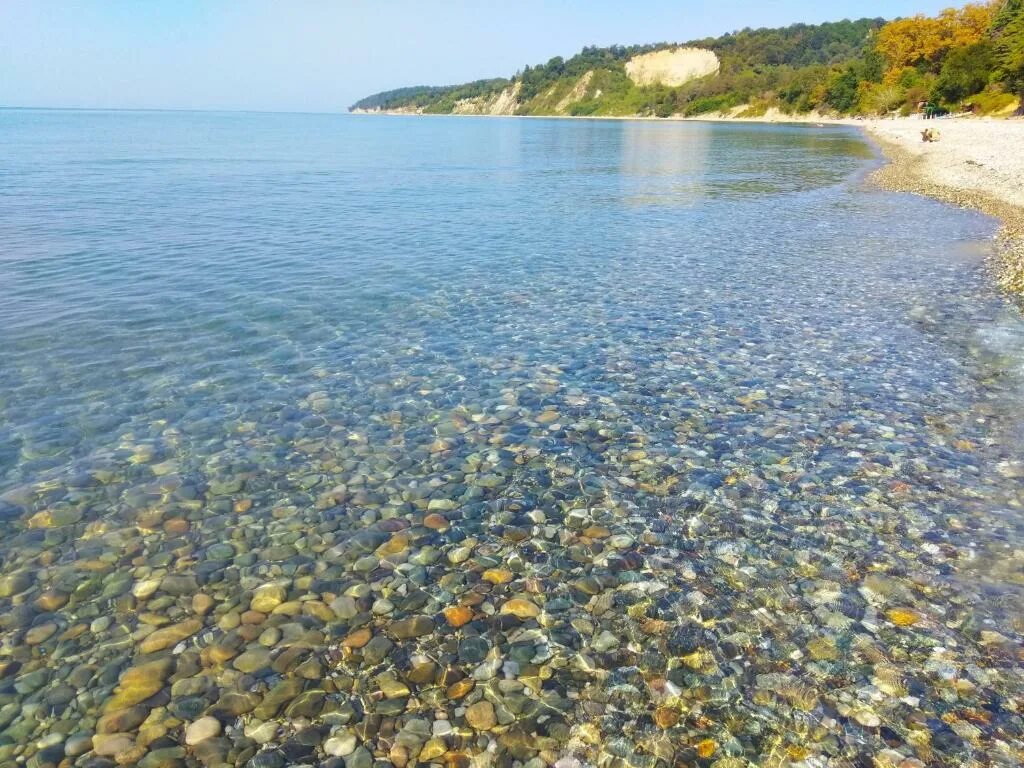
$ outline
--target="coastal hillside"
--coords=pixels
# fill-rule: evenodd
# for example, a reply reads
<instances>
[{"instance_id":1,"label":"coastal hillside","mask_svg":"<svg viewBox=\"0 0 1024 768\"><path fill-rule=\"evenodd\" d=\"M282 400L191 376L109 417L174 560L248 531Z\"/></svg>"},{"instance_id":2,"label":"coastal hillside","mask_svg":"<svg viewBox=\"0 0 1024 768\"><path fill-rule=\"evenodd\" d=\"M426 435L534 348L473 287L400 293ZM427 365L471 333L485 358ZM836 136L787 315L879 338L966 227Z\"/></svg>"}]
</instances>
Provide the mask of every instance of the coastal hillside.
<instances>
[{"instance_id":1,"label":"coastal hillside","mask_svg":"<svg viewBox=\"0 0 1024 768\"><path fill-rule=\"evenodd\" d=\"M909 113L925 102L938 112L968 109L989 114L1011 114L1020 108L1020 94L1024 87L1024 0L998 0L947 10L934 17L919 16L887 22L883 19L846 20L815 25L798 24L776 29L746 29L715 38L649 45L588 47L569 59L556 56L545 64L525 67L510 77L485 79L459 85L406 87L370 95L349 107L354 112L450 114L611 116L695 116L713 114L734 117L757 117L773 109L788 114L883 115L896 112Z\"/></svg>"}]
</instances>

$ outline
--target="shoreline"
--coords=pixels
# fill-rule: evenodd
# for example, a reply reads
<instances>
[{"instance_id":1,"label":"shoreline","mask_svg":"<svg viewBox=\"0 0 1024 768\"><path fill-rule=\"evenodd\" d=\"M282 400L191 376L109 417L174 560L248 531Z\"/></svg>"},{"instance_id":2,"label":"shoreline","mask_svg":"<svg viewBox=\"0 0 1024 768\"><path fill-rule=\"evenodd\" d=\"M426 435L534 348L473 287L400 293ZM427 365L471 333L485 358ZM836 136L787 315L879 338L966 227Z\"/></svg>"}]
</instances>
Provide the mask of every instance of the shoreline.
<instances>
[{"instance_id":1,"label":"shoreline","mask_svg":"<svg viewBox=\"0 0 1024 768\"><path fill-rule=\"evenodd\" d=\"M1014 161L1005 148L1015 144L1004 135L992 140L995 133L1019 133L1020 141L1017 146L1024 147L1024 121L990 121L965 119L956 122L956 130L949 130L952 121L937 121L926 124L939 130L940 140L932 144L921 141L919 132L925 122L914 120L880 120L863 123L860 127L867 138L879 147L886 163L869 175L869 181L886 190L920 195L991 216L1001 222L989 264L999 288L1019 300L1024 294L1024 184L1013 168L1008 168ZM996 157L1004 167L997 168L976 158L987 154L990 159Z\"/></svg>"},{"instance_id":2,"label":"shoreline","mask_svg":"<svg viewBox=\"0 0 1024 768\"><path fill-rule=\"evenodd\" d=\"M812 113L807 115L791 115L783 113L771 114L759 117L734 117L708 114L690 117L679 115L672 115L664 117L635 115L535 115L476 113L432 113L411 111L383 110L351 110L346 114L362 117L463 118L558 120L651 122L664 123L687 122L726 123L791 124L798 125L815 124L860 126L869 121L850 118L835 118Z\"/></svg>"}]
</instances>

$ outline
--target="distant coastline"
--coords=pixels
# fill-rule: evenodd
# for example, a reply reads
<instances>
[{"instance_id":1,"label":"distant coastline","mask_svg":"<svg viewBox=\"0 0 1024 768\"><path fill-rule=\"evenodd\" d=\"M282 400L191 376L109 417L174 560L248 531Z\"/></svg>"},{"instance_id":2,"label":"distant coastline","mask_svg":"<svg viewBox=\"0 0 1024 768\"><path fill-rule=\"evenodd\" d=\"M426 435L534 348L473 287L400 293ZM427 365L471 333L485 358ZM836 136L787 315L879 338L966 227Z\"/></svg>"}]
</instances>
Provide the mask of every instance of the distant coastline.
<instances>
[{"instance_id":1,"label":"distant coastline","mask_svg":"<svg viewBox=\"0 0 1024 768\"><path fill-rule=\"evenodd\" d=\"M759 119L772 112L804 116L825 115L872 117L926 113L929 117L963 112L1000 117L1022 112L1024 93L1024 0L993 0L947 9L933 17L919 15L887 21L873 18L744 30L687 42L605 47L588 46L567 60L557 55L544 64L526 66L507 77L494 77L453 85L411 85L371 94L350 105L350 111L449 114L600 117L639 115L661 118L723 116Z\"/></svg>"},{"instance_id":2,"label":"distant coastline","mask_svg":"<svg viewBox=\"0 0 1024 768\"><path fill-rule=\"evenodd\" d=\"M816 113L790 114L771 109L763 115L755 117L743 117L717 113L709 113L696 116L672 115L662 117L647 115L579 115L557 114L501 114L479 113L432 113L398 109L394 110L374 110L352 109L349 114L361 116L444 118L452 117L467 118L511 118L569 120L639 121L650 122L675 122L788 123L798 124L819 123L861 125L867 121L863 119L837 117Z\"/></svg>"}]
</instances>

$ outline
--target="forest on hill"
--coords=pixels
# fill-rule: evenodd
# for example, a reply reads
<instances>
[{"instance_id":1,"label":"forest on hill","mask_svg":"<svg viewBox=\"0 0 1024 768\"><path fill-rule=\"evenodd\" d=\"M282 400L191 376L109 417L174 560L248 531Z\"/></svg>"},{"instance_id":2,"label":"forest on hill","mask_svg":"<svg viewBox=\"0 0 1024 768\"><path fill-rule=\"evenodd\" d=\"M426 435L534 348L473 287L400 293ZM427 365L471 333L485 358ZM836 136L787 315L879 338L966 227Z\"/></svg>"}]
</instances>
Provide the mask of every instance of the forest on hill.
<instances>
[{"instance_id":1,"label":"forest on hill","mask_svg":"<svg viewBox=\"0 0 1024 768\"><path fill-rule=\"evenodd\" d=\"M870 116L913 111L926 101L940 109L955 111L969 106L977 112L1006 114L1020 109L1024 87L1024 0L996 0L948 9L932 17L921 15L887 22L882 19L847 20L815 25L799 24L777 29L747 29L715 38L637 46L588 47L569 59L554 57L545 64L525 67L510 78L485 79L454 86L418 86L377 93L349 107L359 111L401 111L440 114L458 112L533 115L555 114L584 115L695 116L714 112L754 118L773 108L789 114L813 112ZM695 48L715 52L721 64L718 71L675 86L637 83L626 71L629 61L655 51Z\"/></svg>"}]
</instances>

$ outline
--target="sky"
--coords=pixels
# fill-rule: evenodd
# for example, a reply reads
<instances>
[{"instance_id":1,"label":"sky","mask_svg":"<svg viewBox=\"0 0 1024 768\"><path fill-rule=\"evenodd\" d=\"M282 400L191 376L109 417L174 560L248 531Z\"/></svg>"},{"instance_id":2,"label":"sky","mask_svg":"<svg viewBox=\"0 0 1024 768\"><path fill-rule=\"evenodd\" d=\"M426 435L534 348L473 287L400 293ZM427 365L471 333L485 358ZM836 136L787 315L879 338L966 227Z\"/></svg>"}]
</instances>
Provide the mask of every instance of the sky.
<instances>
[{"instance_id":1,"label":"sky","mask_svg":"<svg viewBox=\"0 0 1024 768\"><path fill-rule=\"evenodd\" d=\"M952 3L948 0L765 0L756 4L745 0L576 0L517 0L513 2L439 0L0 0L0 106L153 109L210 109L339 112L364 95L407 85L441 85L512 74L527 64L541 63L556 55L568 57L586 45L635 44L684 41L752 27L879 16L887 18L935 12Z\"/></svg>"}]
</instances>

